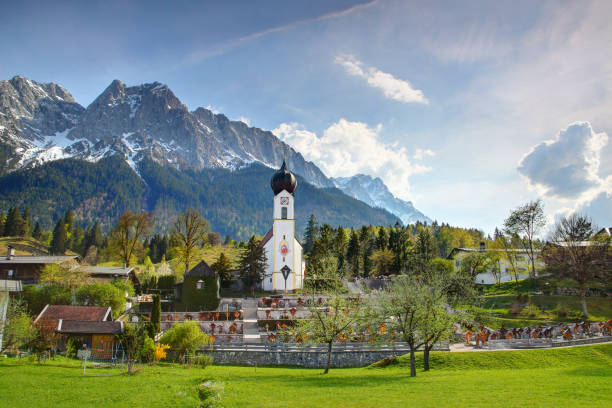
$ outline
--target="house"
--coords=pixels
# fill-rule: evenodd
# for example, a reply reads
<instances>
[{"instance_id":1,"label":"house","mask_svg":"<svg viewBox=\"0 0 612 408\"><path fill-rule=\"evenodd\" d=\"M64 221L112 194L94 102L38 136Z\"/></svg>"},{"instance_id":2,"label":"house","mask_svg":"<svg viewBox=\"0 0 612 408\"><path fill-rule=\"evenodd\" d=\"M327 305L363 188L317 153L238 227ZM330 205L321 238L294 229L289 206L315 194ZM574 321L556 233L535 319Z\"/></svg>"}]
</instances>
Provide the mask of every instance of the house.
<instances>
[{"instance_id":1,"label":"house","mask_svg":"<svg viewBox=\"0 0 612 408\"><path fill-rule=\"evenodd\" d=\"M50 264L65 265L78 265L79 259L78 255L48 256L25 256L15 255L15 249L9 246L6 257L0 258L0 279L15 280L19 280L25 283L35 283L39 280L41 273L45 266Z\"/></svg>"},{"instance_id":2,"label":"house","mask_svg":"<svg viewBox=\"0 0 612 408\"><path fill-rule=\"evenodd\" d=\"M529 272L531 268L531 262L529 257L524 249L510 249L486 248L485 243L483 241L479 248L454 248L446 258L453 260L453 265L455 269L460 268L462 260L470 253L481 253L496 254L496 264L489 267L486 272L478 273L474 278L475 283L484 284L494 284L500 282L505 282L517 279L524 279L529 277ZM545 267L544 262L539 258L540 250L534 250L536 257L535 264L536 268L536 272Z\"/></svg>"},{"instance_id":3,"label":"house","mask_svg":"<svg viewBox=\"0 0 612 408\"><path fill-rule=\"evenodd\" d=\"M2 350L2 343L3 339L4 329L5 322L7 317L8 305L10 301L10 292L21 292L22 288L21 285L21 281L15 280L6 280L0 279L0 350Z\"/></svg>"},{"instance_id":4,"label":"house","mask_svg":"<svg viewBox=\"0 0 612 408\"><path fill-rule=\"evenodd\" d=\"M177 301L175 306L186 311L202 311L215 310L219 304L220 298L220 280L218 274L203 260L184 275L184 281L174 286L175 292L175 298Z\"/></svg>"},{"instance_id":5,"label":"house","mask_svg":"<svg viewBox=\"0 0 612 408\"><path fill-rule=\"evenodd\" d=\"M123 322L112 321L112 311L110 307L87 306L46 305L34 321L33 325L38 325L44 327L54 328L56 332L62 335L64 345L69 337L74 337L79 339L81 344L86 345L91 351L107 355L116 347L115 335L123 332Z\"/></svg>"},{"instance_id":6,"label":"house","mask_svg":"<svg viewBox=\"0 0 612 408\"><path fill-rule=\"evenodd\" d=\"M76 267L76 271L82 273L96 281L102 283L108 283L117 280L127 281L131 282L133 286L136 286L139 282L136 274L134 268L128 267L95 266L84 265Z\"/></svg>"}]
</instances>

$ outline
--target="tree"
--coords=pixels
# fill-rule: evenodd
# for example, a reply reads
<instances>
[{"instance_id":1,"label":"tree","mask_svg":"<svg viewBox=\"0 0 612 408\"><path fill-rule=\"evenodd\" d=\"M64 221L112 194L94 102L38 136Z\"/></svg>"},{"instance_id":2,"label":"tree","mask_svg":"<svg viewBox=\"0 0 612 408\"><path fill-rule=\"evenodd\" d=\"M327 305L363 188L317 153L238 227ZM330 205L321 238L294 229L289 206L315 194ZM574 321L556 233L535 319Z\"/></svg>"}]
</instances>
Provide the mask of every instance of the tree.
<instances>
[{"instance_id":1,"label":"tree","mask_svg":"<svg viewBox=\"0 0 612 408\"><path fill-rule=\"evenodd\" d=\"M179 257L185 266L185 273L189 272L189 266L194 258L194 251L196 247L201 246L207 242L207 236L210 230L208 222L202 218L201 214L196 209L188 209L176 218L171 229L171 233L179 243Z\"/></svg>"},{"instance_id":2,"label":"tree","mask_svg":"<svg viewBox=\"0 0 612 408\"><path fill-rule=\"evenodd\" d=\"M32 232L32 221L29 207L25 206L24 213L22 219L22 227L19 235L22 236L31 236Z\"/></svg>"},{"instance_id":3,"label":"tree","mask_svg":"<svg viewBox=\"0 0 612 408\"><path fill-rule=\"evenodd\" d=\"M375 241L375 248L379 250L382 250L387 248L388 246L388 242L389 238L385 227L381 226L378 231L378 234Z\"/></svg>"},{"instance_id":4,"label":"tree","mask_svg":"<svg viewBox=\"0 0 612 408\"><path fill-rule=\"evenodd\" d=\"M125 293L124 291L110 283L99 283L97 282L89 285L84 285L77 289L75 293L76 302L79 304L84 305L110 307L112 308L114 317L119 316L124 310L126 302Z\"/></svg>"},{"instance_id":5,"label":"tree","mask_svg":"<svg viewBox=\"0 0 612 408\"><path fill-rule=\"evenodd\" d=\"M55 229L54 229L50 246L50 253L54 255L61 255L65 254L66 250L66 231L64 222L61 218L56 225Z\"/></svg>"},{"instance_id":6,"label":"tree","mask_svg":"<svg viewBox=\"0 0 612 408\"><path fill-rule=\"evenodd\" d=\"M423 228L417 235L415 245L415 250L418 260L424 264L428 263L431 260L436 257L437 251L437 247L434 236L428 228Z\"/></svg>"},{"instance_id":7,"label":"tree","mask_svg":"<svg viewBox=\"0 0 612 408\"><path fill-rule=\"evenodd\" d=\"M56 327L52 327L43 325L35 325L33 328L33 336L27 344L27 348L36 354L38 363L40 363L45 353L50 353L51 351L55 351L60 336L56 332Z\"/></svg>"},{"instance_id":8,"label":"tree","mask_svg":"<svg viewBox=\"0 0 612 408\"><path fill-rule=\"evenodd\" d=\"M126 322L122 333L116 335L116 338L122 343L127 362L127 373L129 374L133 373L134 365L140 356L142 348L147 337L145 331L145 324L139 324Z\"/></svg>"},{"instance_id":9,"label":"tree","mask_svg":"<svg viewBox=\"0 0 612 408\"><path fill-rule=\"evenodd\" d=\"M159 294L153 294L153 302L150 322L153 334L152 338L161 331L161 300Z\"/></svg>"},{"instance_id":10,"label":"tree","mask_svg":"<svg viewBox=\"0 0 612 408\"><path fill-rule=\"evenodd\" d=\"M158 272L150 259L147 255L143 263L143 267L138 268L139 270L138 278L141 283L141 287L142 293L148 293L151 288L156 288L159 276Z\"/></svg>"},{"instance_id":11,"label":"tree","mask_svg":"<svg viewBox=\"0 0 612 408\"><path fill-rule=\"evenodd\" d=\"M207 345L211 344L211 337L202 332L199 323L192 321L186 321L188 322L178 323L164 333L160 340L161 344L169 345L171 349L178 354L180 361L184 363L187 355L193 353L198 349Z\"/></svg>"},{"instance_id":12,"label":"tree","mask_svg":"<svg viewBox=\"0 0 612 408\"><path fill-rule=\"evenodd\" d=\"M4 236L21 236L23 229L23 220L20 215L18 208L10 208L7 214L7 217L5 222L4 231Z\"/></svg>"},{"instance_id":13,"label":"tree","mask_svg":"<svg viewBox=\"0 0 612 408\"><path fill-rule=\"evenodd\" d=\"M612 279L612 265L611 240L610 236L602 234L595 236L597 230L588 217L580 214L573 214L563 218L556 224L549 243L542 254L548 270L558 277L570 278L578 284L581 299L582 309L584 319L588 319L588 313L586 301L587 285L598 282L607 283Z\"/></svg>"},{"instance_id":14,"label":"tree","mask_svg":"<svg viewBox=\"0 0 612 408\"><path fill-rule=\"evenodd\" d=\"M543 204L541 200L536 200L528 203L513 210L508 218L504 222L505 231L511 235L517 234L521 239L521 243L527 253L531 263L530 278L535 278L536 269L535 268L535 240L539 232L546 224L546 219L543 210Z\"/></svg>"},{"instance_id":15,"label":"tree","mask_svg":"<svg viewBox=\"0 0 612 408\"><path fill-rule=\"evenodd\" d=\"M75 269L65 265L51 264L47 264L42 270L39 280L40 283L44 285L54 285L61 286L71 291L85 284L91 283L91 278L85 277Z\"/></svg>"},{"instance_id":16,"label":"tree","mask_svg":"<svg viewBox=\"0 0 612 408\"><path fill-rule=\"evenodd\" d=\"M463 257L460 262L460 270L464 273L468 274L473 280L478 274L487 272L491 269L498 266L498 254L484 251L472 251Z\"/></svg>"},{"instance_id":17,"label":"tree","mask_svg":"<svg viewBox=\"0 0 612 408\"><path fill-rule=\"evenodd\" d=\"M210 267L220 276L222 286L227 287L231 281L232 277L230 272L231 268L231 264L229 259L224 252L221 252L217 260Z\"/></svg>"},{"instance_id":18,"label":"tree","mask_svg":"<svg viewBox=\"0 0 612 408\"><path fill-rule=\"evenodd\" d=\"M415 352L425 344L427 339L420 330L425 316L425 300L429 289L422 281L410 276L403 275L393 280L391 284L386 286L384 290L374 293L370 298L371 303L368 308L369 321L386 325L387 336L395 334L399 335L404 342L408 344L410 351L410 376L416 376L416 367Z\"/></svg>"},{"instance_id":19,"label":"tree","mask_svg":"<svg viewBox=\"0 0 612 408\"><path fill-rule=\"evenodd\" d=\"M314 292L312 292L312 297L309 308L309 317L297 320L293 332L296 337L307 341L311 341L317 344L327 344L327 363L323 374L327 374L330 368L333 345L336 342L348 337L355 331L361 318L361 303L359 299L352 299L342 295L337 292L328 292L327 304L322 306L316 301Z\"/></svg>"},{"instance_id":20,"label":"tree","mask_svg":"<svg viewBox=\"0 0 612 408\"><path fill-rule=\"evenodd\" d=\"M311 214L309 219L307 225L304 236L304 245L303 249L305 254L310 254L313 248L313 246L318 234L318 225L315 216Z\"/></svg>"},{"instance_id":21,"label":"tree","mask_svg":"<svg viewBox=\"0 0 612 408\"><path fill-rule=\"evenodd\" d=\"M243 282L250 290L252 297L254 294L255 286L263 280L267 261L263 246L260 246L258 241L254 235L253 235L248 242L247 246L240 259L239 265L240 273L240 277Z\"/></svg>"},{"instance_id":22,"label":"tree","mask_svg":"<svg viewBox=\"0 0 612 408\"><path fill-rule=\"evenodd\" d=\"M6 320L3 332L3 336L0 351L9 350L16 350L30 342L33 338L35 333L31 324L32 319L28 312L26 302L17 298L10 299L6 313Z\"/></svg>"},{"instance_id":23,"label":"tree","mask_svg":"<svg viewBox=\"0 0 612 408\"><path fill-rule=\"evenodd\" d=\"M359 237L356 231L352 230L349 240L347 248L346 258L351 276L355 277L359 276L360 272L360 263L361 259L360 254L360 246Z\"/></svg>"},{"instance_id":24,"label":"tree","mask_svg":"<svg viewBox=\"0 0 612 408\"><path fill-rule=\"evenodd\" d=\"M119 219L116 225L110 233L110 244L111 250L116 251L125 265L129 267L136 252L142 249L141 238L149 231L153 224L153 216L151 212L146 212L135 214L127 210Z\"/></svg>"},{"instance_id":25,"label":"tree","mask_svg":"<svg viewBox=\"0 0 612 408\"><path fill-rule=\"evenodd\" d=\"M211 232L207 234L207 242L212 246L217 246L221 245L221 237L220 233L216 232Z\"/></svg>"},{"instance_id":26,"label":"tree","mask_svg":"<svg viewBox=\"0 0 612 408\"><path fill-rule=\"evenodd\" d=\"M372 254L370 258L372 262L373 266L373 271L374 275L379 276L384 275L388 275L393 265L394 260L393 253L388 249L378 249Z\"/></svg>"},{"instance_id":27,"label":"tree","mask_svg":"<svg viewBox=\"0 0 612 408\"><path fill-rule=\"evenodd\" d=\"M42 231L39 222L36 222L34 229L32 233L32 237L37 240L40 240L42 236Z\"/></svg>"}]
</instances>

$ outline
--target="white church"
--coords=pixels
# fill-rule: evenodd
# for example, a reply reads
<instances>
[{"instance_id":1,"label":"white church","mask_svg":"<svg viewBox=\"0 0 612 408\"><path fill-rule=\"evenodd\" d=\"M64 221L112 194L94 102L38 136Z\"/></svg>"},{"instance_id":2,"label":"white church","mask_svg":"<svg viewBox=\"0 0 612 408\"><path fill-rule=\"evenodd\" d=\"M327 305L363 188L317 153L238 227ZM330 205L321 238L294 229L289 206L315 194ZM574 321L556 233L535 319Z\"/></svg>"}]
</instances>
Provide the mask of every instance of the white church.
<instances>
[{"instance_id":1,"label":"white church","mask_svg":"<svg viewBox=\"0 0 612 408\"><path fill-rule=\"evenodd\" d=\"M294 198L294 192L297 186L297 181L295 177L287 168L284 160L281 168L273 176L271 180L271 187L274 193L273 225L260 244L264 249L267 260L267 264L262 286L264 291L290 291L303 288L305 264L302 257L302 247L295 237Z\"/></svg>"}]
</instances>

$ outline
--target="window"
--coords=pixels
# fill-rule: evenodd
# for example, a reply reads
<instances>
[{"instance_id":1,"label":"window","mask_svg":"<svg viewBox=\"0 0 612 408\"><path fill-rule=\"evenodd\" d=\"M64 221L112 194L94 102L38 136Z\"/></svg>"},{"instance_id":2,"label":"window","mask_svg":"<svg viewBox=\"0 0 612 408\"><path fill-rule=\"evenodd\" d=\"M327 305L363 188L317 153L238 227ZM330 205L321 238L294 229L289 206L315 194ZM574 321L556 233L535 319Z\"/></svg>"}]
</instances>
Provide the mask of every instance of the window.
<instances>
[{"instance_id":1,"label":"window","mask_svg":"<svg viewBox=\"0 0 612 408\"><path fill-rule=\"evenodd\" d=\"M200 290L204 288L204 281L200 280L199 279L196 283L196 289Z\"/></svg>"},{"instance_id":2,"label":"window","mask_svg":"<svg viewBox=\"0 0 612 408\"><path fill-rule=\"evenodd\" d=\"M10 269L9 271L8 269L8 277L11 278L14 276L14 270Z\"/></svg>"},{"instance_id":3,"label":"window","mask_svg":"<svg viewBox=\"0 0 612 408\"><path fill-rule=\"evenodd\" d=\"M283 219L287 219L287 207L282 207L281 210L281 218Z\"/></svg>"}]
</instances>

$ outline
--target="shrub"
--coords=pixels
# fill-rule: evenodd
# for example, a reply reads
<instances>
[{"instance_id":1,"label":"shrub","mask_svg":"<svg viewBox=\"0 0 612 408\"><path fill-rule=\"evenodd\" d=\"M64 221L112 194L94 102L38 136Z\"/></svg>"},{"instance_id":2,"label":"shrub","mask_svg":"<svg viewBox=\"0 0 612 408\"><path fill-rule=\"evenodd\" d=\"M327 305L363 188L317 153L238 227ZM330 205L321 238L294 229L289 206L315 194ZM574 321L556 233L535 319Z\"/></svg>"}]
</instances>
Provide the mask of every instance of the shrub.
<instances>
[{"instance_id":1,"label":"shrub","mask_svg":"<svg viewBox=\"0 0 612 408\"><path fill-rule=\"evenodd\" d=\"M187 355L204 346L210 344L210 336L209 336L201 331L199 323L191 321L182 323L178 323L170 329L166 331L159 342L170 346L172 350L178 354L180 360L183 361Z\"/></svg>"},{"instance_id":2,"label":"shrub","mask_svg":"<svg viewBox=\"0 0 612 408\"><path fill-rule=\"evenodd\" d=\"M156 348L154 342L150 337L146 336L142 345L139 355L141 360L147 362L151 362L155 361L155 354Z\"/></svg>"},{"instance_id":3,"label":"shrub","mask_svg":"<svg viewBox=\"0 0 612 408\"><path fill-rule=\"evenodd\" d=\"M81 344L79 339L72 337L70 337L67 342L66 351L66 357L71 358L76 358L77 354L77 350L79 349L80 345Z\"/></svg>"},{"instance_id":4,"label":"shrub","mask_svg":"<svg viewBox=\"0 0 612 408\"><path fill-rule=\"evenodd\" d=\"M210 365L212 365L214 361L212 357L208 355L204 354L198 354L200 355L196 355L193 359L193 365L196 365L195 366L203 369Z\"/></svg>"},{"instance_id":5,"label":"shrub","mask_svg":"<svg viewBox=\"0 0 612 408\"><path fill-rule=\"evenodd\" d=\"M536 304L530 303L523 309L522 314L526 315L530 317L535 317L542 313L540 309Z\"/></svg>"}]
</instances>

